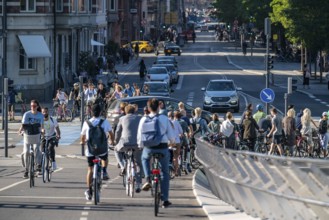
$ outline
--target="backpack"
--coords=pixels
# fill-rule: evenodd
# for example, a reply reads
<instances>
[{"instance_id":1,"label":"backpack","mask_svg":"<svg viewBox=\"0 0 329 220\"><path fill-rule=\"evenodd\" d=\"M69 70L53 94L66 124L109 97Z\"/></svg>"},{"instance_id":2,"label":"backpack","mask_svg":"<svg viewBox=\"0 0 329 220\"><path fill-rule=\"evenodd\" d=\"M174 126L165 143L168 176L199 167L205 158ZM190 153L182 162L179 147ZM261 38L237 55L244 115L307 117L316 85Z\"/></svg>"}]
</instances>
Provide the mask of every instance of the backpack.
<instances>
[{"instance_id":1,"label":"backpack","mask_svg":"<svg viewBox=\"0 0 329 220\"><path fill-rule=\"evenodd\" d=\"M203 118L198 118L197 120L194 118L191 119L191 123L193 130L193 136L199 132L201 132L201 129L200 122L202 119Z\"/></svg>"},{"instance_id":2,"label":"backpack","mask_svg":"<svg viewBox=\"0 0 329 220\"><path fill-rule=\"evenodd\" d=\"M158 114L153 117L147 116L145 116L146 118L142 126L141 133L141 140L144 146L147 147L155 147L159 145L160 145L163 135L161 135L161 130L159 122L159 116Z\"/></svg>"},{"instance_id":3,"label":"backpack","mask_svg":"<svg viewBox=\"0 0 329 220\"><path fill-rule=\"evenodd\" d=\"M320 120L319 126L318 130L320 134L325 134L327 131L327 127L328 125L326 120Z\"/></svg>"},{"instance_id":4,"label":"backpack","mask_svg":"<svg viewBox=\"0 0 329 220\"><path fill-rule=\"evenodd\" d=\"M100 155L106 153L108 148L107 139L104 129L101 126L104 121L102 118L99 123L95 126L93 126L91 122L88 120L86 121L89 127L89 138L87 142L88 149L90 153L91 154L95 156Z\"/></svg>"}]
</instances>

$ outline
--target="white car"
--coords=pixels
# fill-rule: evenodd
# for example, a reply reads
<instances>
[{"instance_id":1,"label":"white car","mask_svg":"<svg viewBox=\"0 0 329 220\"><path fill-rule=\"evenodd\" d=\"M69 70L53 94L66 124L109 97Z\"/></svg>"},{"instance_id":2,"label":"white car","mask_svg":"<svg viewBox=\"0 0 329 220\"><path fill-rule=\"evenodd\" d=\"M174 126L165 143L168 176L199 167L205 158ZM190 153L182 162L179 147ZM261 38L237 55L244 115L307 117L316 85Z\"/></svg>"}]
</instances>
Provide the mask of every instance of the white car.
<instances>
[{"instance_id":1,"label":"white car","mask_svg":"<svg viewBox=\"0 0 329 220\"><path fill-rule=\"evenodd\" d=\"M169 73L166 67L152 67L148 69L146 76L146 80L149 81L164 81L166 82L171 86L172 81Z\"/></svg>"}]
</instances>

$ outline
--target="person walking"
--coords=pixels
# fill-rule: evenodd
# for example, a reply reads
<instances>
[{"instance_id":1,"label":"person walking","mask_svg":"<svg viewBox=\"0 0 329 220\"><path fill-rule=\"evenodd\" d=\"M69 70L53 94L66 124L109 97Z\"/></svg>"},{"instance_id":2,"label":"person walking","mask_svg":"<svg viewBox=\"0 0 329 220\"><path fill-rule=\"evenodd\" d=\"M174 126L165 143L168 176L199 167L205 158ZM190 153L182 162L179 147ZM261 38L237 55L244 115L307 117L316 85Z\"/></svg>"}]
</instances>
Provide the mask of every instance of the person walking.
<instances>
[{"instance_id":1,"label":"person walking","mask_svg":"<svg viewBox=\"0 0 329 220\"><path fill-rule=\"evenodd\" d=\"M140 148L143 148L142 157L142 163L146 181L142 188L144 191L148 191L151 187L151 180L150 161L152 153L160 153L164 155L160 160L161 167L163 178L161 185L162 198L163 204L161 205L165 208L172 204L169 200L169 161L170 157L168 147L168 142L173 145L175 142L175 137L174 130L167 116L158 113L159 109L159 99L153 98L148 101L148 108L150 111L150 115L142 117L138 127L137 137L137 141ZM153 117L158 117L154 120L158 120L158 126L155 126L160 130L156 131L161 133L161 140L159 145L155 146L144 146L144 141L145 136L143 135L149 123L145 123L147 118L149 120L155 118Z\"/></svg>"},{"instance_id":2,"label":"person walking","mask_svg":"<svg viewBox=\"0 0 329 220\"><path fill-rule=\"evenodd\" d=\"M281 157L283 154L282 145L281 147L282 137L282 118L277 114L277 110L278 109L274 108L272 110L271 108L272 122L272 127L270 131L267 136L267 137L271 137L273 134L272 142L270 148L270 150L268 154L270 155L274 153L275 147L278 147L278 150Z\"/></svg>"},{"instance_id":3,"label":"person walking","mask_svg":"<svg viewBox=\"0 0 329 220\"><path fill-rule=\"evenodd\" d=\"M309 82L311 76L310 71L307 66L307 64L304 64L303 71L303 88L306 89L304 88L310 89Z\"/></svg>"},{"instance_id":4,"label":"person walking","mask_svg":"<svg viewBox=\"0 0 329 220\"><path fill-rule=\"evenodd\" d=\"M134 54L135 52L136 61L139 57L139 44L137 41L134 48Z\"/></svg>"},{"instance_id":5,"label":"person walking","mask_svg":"<svg viewBox=\"0 0 329 220\"><path fill-rule=\"evenodd\" d=\"M145 75L146 67L145 62L144 64L144 59L141 59L140 63L139 64L139 72L140 80L143 80Z\"/></svg>"}]
</instances>

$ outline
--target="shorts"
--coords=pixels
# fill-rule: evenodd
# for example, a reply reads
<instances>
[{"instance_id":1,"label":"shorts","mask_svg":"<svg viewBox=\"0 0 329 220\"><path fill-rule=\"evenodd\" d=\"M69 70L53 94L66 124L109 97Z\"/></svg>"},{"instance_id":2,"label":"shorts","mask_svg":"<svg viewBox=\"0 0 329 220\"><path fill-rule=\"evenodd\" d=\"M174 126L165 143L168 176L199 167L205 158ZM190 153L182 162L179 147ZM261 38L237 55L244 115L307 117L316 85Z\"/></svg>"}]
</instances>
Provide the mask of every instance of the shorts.
<instances>
[{"instance_id":1,"label":"shorts","mask_svg":"<svg viewBox=\"0 0 329 220\"><path fill-rule=\"evenodd\" d=\"M8 104L8 108L10 112L15 112L15 104Z\"/></svg>"},{"instance_id":2,"label":"shorts","mask_svg":"<svg viewBox=\"0 0 329 220\"><path fill-rule=\"evenodd\" d=\"M88 166L91 167L95 166L94 165L93 160L97 157L93 156L89 156L91 157L87 157ZM107 160L108 158L108 154L106 154L98 157L102 160Z\"/></svg>"},{"instance_id":3,"label":"shorts","mask_svg":"<svg viewBox=\"0 0 329 220\"><path fill-rule=\"evenodd\" d=\"M272 143L275 144L281 144L282 140L282 135L274 135L272 139Z\"/></svg>"}]
</instances>

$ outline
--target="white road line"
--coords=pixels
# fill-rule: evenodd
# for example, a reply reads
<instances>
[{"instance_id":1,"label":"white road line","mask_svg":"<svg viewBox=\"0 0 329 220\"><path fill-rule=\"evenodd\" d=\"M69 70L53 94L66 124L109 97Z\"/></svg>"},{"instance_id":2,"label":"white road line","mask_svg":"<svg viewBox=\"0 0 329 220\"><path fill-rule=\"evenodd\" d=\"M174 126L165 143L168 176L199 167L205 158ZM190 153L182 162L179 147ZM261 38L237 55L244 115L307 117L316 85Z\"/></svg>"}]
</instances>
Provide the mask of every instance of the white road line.
<instances>
[{"instance_id":1,"label":"white road line","mask_svg":"<svg viewBox=\"0 0 329 220\"><path fill-rule=\"evenodd\" d=\"M179 79L177 84L175 90L180 90L181 89L184 76L183 75L179 75Z\"/></svg>"},{"instance_id":2,"label":"white road line","mask_svg":"<svg viewBox=\"0 0 329 220\"><path fill-rule=\"evenodd\" d=\"M85 217L80 217L80 220L87 220L89 218Z\"/></svg>"},{"instance_id":3,"label":"white road line","mask_svg":"<svg viewBox=\"0 0 329 220\"><path fill-rule=\"evenodd\" d=\"M8 140L13 140L13 138L9 138L8 136ZM0 138L0 140L5 140L5 138Z\"/></svg>"},{"instance_id":4,"label":"white road line","mask_svg":"<svg viewBox=\"0 0 329 220\"><path fill-rule=\"evenodd\" d=\"M89 214L89 212L82 212L81 215L85 216Z\"/></svg>"}]
</instances>

